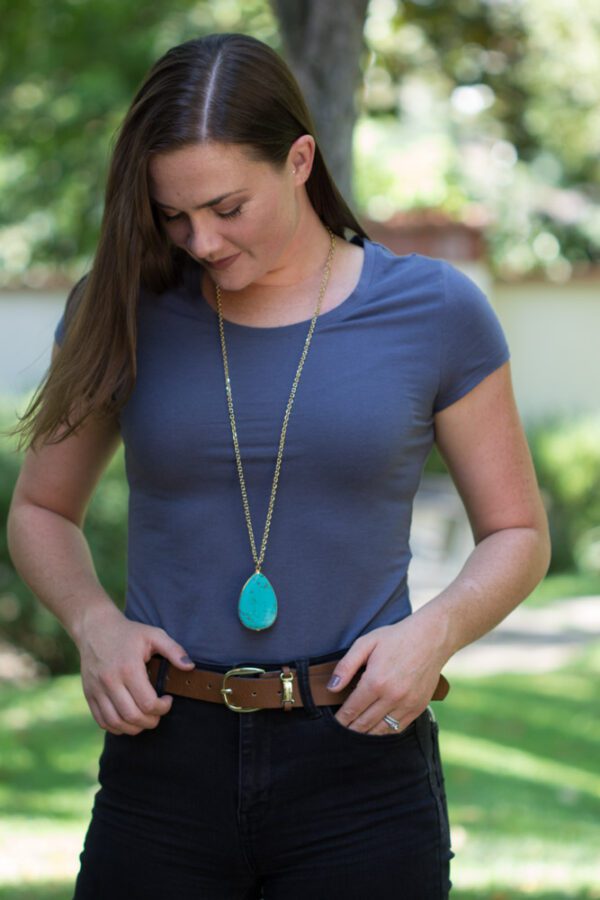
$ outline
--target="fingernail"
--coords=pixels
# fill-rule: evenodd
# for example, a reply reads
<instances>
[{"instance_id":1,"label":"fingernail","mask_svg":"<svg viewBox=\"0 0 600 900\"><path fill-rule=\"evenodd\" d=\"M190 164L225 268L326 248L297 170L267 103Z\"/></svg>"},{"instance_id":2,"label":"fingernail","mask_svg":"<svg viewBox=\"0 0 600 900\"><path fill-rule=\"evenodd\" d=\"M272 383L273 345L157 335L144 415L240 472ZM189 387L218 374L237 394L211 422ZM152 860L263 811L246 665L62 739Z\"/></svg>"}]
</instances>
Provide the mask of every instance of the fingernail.
<instances>
[{"instance_id":1,"label":"fingernail","mask_svg":"<svg viewBox=\"0 0 600 900\"><path fill-rule=\"evenodd\" d=\"M191 663L194 661L187 655L185 655L181 657L181 662L187 664Z\"/></svg>"},{"instance_id":2,"label":"fingernail","mask_svg":"<svg viewBox=\"0 0 600 900\"><path fill-rule=\"evenodd\" d=\"M339 675L333 675L327 685L327 689L332 689L336 687L339 683L341 679Z\"/></svg>"}]
</instances>

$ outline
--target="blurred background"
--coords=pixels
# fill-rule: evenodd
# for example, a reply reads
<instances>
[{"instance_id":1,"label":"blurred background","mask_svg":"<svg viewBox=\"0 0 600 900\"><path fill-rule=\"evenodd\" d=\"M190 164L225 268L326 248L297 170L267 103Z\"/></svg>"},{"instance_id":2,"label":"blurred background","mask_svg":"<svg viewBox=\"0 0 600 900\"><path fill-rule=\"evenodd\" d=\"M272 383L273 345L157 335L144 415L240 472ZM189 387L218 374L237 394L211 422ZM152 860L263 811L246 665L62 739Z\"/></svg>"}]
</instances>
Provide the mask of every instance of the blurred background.
<instances>
[{"instance_id":1,"label":"blurred background","mask_svg":"<svg viewBox=\"0 0 600 900\"><path fill-rule=\"evenodd\" d=\"M91 265L102 214L105 177L116 130L148 67L173 44L213 31L243 31L267 42L287 58L307 97L330 170L370 236L400 254L415 252L449 260L477 281L494 305L509 341L515 390L551 524L554 560L543 584L490 635L456 655L447 667L453 690L445 704L437 704L454 850L452 877L456 900L600 898L600 722L597 692L600 655L600 9L596 0L439 0L243 0L154 0L153 4L103 0L1 1L0 111L0 428L13 425L48 369L54 329L71 286ZM92 719L80 686L77 648L14 572L7 550L5 518L22 456L4 435L0 449L0 898L64 900L70 896L94 794L103 733ZM474 544L462 505L438 455L432 452L417 495L412 534L411 592L415 607L429 599L457 574ZM121 449L112 460L91 503L85 526L100 580L121 607L125 591L127 489Z\"/></svg>"}]
</instances>

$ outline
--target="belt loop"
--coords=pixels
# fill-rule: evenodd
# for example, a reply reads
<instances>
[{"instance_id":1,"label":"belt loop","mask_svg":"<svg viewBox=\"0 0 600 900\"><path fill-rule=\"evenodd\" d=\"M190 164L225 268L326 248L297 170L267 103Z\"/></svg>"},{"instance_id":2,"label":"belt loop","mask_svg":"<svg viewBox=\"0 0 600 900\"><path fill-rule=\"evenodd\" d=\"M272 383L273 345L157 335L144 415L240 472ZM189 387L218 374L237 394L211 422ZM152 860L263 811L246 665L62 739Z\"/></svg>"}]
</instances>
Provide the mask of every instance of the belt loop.
<instances>
[{"instance_id":1,"label":"belt loop","mask_svg":"<svg viewBox=\"0 0 600 900\"><path fill-rule=\"evenodd\" d=\"M293 661L296 669L300 692L302 697L304 707L309 718L314 719L321 717L323 713L315 703L312 696L309 680L309 657Z\"/></svg>"},{"instance_id":2,"label":"belt loop","mask_svg":"<svg viewBox=\"0 0 600 900\"><path fill-rule=\"evenodd\" d=\"M285 712L288 712L292 711L294 702L293 695L293 683L294 677L289 666L285 664L281 665L282 672L280 676L282 687L282 706Z\"/></svg>"},{"instance_id":3,"label":"belt loop","mask_svg":"<svg viewBox=\"0 0 600 900\"><path fill-rule=\"evenodd\" d=\"M160 660L157 676L156 691L159 697L163 695L164 691L164 686L165 678L169 665L169 660L163 656Z\"/></svg>"}]
</instances>

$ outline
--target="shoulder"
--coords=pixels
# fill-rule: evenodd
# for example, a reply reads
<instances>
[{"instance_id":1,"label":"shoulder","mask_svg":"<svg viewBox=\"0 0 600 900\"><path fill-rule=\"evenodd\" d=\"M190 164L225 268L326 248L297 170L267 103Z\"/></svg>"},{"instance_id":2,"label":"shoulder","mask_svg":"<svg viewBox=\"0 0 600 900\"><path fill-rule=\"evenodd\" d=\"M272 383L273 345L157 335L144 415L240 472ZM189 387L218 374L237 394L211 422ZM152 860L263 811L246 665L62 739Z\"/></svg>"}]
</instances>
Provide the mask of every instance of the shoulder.
<instances>
[{"instance_id":1,"label":"shoulder","mask_svg":"<svg viewBox=\"0 0 600 900\"><path fill-rule=\"evenodd\" d=\"M417 252L406 254L399 254L378 242L369 240L364 242L366 250L372 259L374 283L384 287L402 291L402 295L413 300L423 302L428 307L427 299L435 304L441 314L452 314L463 308L489 306L489 301L484 291L477 281L457 264L441 258L427 256Z\"/></svg>"},{"instance_id":2,"label":"shoulder","mask_svg":"<svg viewBox=\"0 0 600 900\"><path fill-rule=\"evenodd\" d=\"M396 253L393 249L377 241L369 239L363 239L366 258L371 258L375 276L379 278L408 278L411 282L434 277L439 287L442 282L442 268L446 264L444 260L426 256L416 252L405 254Z\"/></svg>"},{"instance_id":3,"label":"shoulder","mask_svg":"<svg viewBox=\"0 0 600 900\"><path fill-rule=\"evenodd\" d=\"M364 239L366 277L365 282L373 309L385 311L395 310L400 313L417 316L434 317L440 313L443 306L444 286L443 261L414 252L407 254L398 254L388 247L376 241Z\"/></svg>"}]
</instances>

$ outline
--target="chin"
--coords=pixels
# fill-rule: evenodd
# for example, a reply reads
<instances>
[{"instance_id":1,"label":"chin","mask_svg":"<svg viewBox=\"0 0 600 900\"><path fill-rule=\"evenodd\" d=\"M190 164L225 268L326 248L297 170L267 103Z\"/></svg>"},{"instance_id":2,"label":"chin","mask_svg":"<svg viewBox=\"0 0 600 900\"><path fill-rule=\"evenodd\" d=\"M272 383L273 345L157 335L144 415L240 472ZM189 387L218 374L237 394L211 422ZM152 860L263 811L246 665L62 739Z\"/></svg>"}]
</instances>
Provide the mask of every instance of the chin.
<instances>
[{"instance_id":1,"label":"chin","mask_svg":"<svg viewBox=\"0 0 600 900\"><path fill-rule=\"evenodd\" d=\"M251 286L262 273L251 273L238 271L234 271L236 265L230 269L226 269L222 271L208 269L209 276L225 290L230 291L241 291Z\"/></svg>"}]
</instances>

